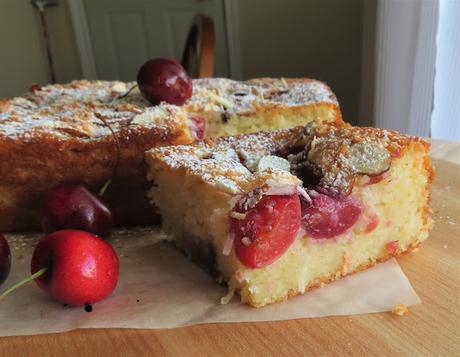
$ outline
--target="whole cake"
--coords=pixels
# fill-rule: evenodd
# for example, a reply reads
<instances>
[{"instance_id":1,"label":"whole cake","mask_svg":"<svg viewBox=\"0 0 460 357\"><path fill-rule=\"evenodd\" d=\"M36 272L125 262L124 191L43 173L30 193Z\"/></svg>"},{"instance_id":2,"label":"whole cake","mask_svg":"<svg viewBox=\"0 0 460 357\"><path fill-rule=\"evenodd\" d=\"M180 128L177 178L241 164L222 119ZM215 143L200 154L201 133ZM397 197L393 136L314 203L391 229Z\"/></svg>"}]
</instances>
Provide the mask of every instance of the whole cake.
<instances>
[{"instance_id":1,"label":"whole cake","mask_svg":"<svg viewBox=\"0 0 460 357\"><path fill-rule=\"evenodd\" d=\"M194 95L182 106L163 104L152 106L141 95L133 83L98 81L75 81L65 85L33 86L30 93L22 97L0 100L0 231L22 230L39 228L43 203L48 192L55 185L64 181L75 181L84 183L95 191L111 179L111 183L104 198L113 212L117 224L148 223L154 221L145 193L147 188L144 165L144 151L153 147L191 143L203 137L284 128L306 123L318 117L335 122L341 122L341 114L335 96L327 85L318 81L306 79L264 79L240 82L224 79L203 79L193 81Z\"/></svg>"},{"instance_id":2,"label":"whole cake","mask_svg":"<svg viewBox=\"0 0 460 357\"><path fill-rule=\"evenodd\" d=\"M243 302L258 307L285 299L411 250L427 238L431 223L429 215L429 201L433 172L428 155L429 144L419 138L400 135L395 132L381 129L352 127L342 123L323 123L315 121L307 125L283 130L219 138L191 145L154 148L146 153L149 178L154 183L149 195L162 217L163 227L173 238L175 243L193 260L203 265L228 284L230 296L236 291Z\"/></svg>"}]
</instances>

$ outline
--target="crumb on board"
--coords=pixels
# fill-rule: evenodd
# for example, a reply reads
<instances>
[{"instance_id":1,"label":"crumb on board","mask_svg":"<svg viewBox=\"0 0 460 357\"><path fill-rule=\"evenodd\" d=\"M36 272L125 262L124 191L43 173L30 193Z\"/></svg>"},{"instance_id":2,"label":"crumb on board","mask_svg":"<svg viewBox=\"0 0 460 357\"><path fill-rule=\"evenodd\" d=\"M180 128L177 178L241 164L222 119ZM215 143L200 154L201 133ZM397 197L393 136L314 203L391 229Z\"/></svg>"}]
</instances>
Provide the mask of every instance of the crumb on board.
<instances>
[{"instance_id":1,"label":"crumb on board","mask_svg":"<svg viewBox=\"0 0 460 357\"><path fill-rule=\"evenodd\" d=\"M221 298L220 301L221 304L224 305L228 304L231 300L235 294L235 290L233 289L229 289L228 294Z\"/></svg>"},{"instance_id":2,"label":"crumb on board","mask_svg":"<svg viewBox=\"0 0 460 357\"><path fill-rule=\"evenodd\" d=\"M392 313L398 315L398 316L402 316L409 312L409 310L406 305L402 304L396 304L393 308Z\"/></svg>"}]
</instances>

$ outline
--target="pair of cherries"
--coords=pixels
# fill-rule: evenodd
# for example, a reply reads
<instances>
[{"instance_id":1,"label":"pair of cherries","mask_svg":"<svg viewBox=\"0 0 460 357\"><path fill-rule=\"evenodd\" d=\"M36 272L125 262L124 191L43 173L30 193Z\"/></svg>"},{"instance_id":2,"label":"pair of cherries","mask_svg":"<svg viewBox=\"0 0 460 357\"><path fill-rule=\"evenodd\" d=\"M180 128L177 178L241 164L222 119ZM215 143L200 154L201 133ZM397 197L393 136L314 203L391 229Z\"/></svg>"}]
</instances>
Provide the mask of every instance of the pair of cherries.
<instances>
[{"instance_id":1,"label":"pair of cherries","mask_svg":"<svg viewBox=\"0 0 460 357\"><path fill-rule=\"evenodd\" d=\"M108 237L112 228L112 215L109 209L95 196L81 184L64 183L55 187L51 192L46 204L43 222L43 228L45 232L52 232L63 229L77 229L90 232L104 238ZM137 81L140 90L143 95L151 104L156 105L164 101L171 104L182 105L192 94L192 81L183 68L176 60L163 58L150 60L145 63L138 72ZM202 136L203 127L201 122L196 118L192 118L197 132Z\"/></svg>"},{"instance_id":2,"label":"pair of cherries","mask_svg":"<svg viewBox=\"0 0 460 357\"><path fill-rule=\"evenodd\" d=\"M46 203L42 227L47 234L39 243L33 254L31 265L32 276L17 284L2 295L0 299L27 281L33 280L50 295L62 303L72 305L83 305L98 302L112 293L118 281L119 263L117 255L111 246L104 239L109 236L113 226L112 213L102 201L80 184L62 183L52 189ZM180 64L171 59L155 59L146 62L139 71L137 78L139 88L144 97L153 105L164 102L181 106L192 94L192 81ZM7 241L0 233L0 286L6 279L11 269L11 254ZM203 121L192 118L193 128L198 140L203 136Z\"/></svg>"},{"instance_id":3,"label":"pair of cherries","mask_svg":"<svg viewBox=\"0 0 460 357\"><path fill-rule=\"evenodd\" d=\"M263 196L256 206L245 212L239 212L245 215L243 219L231 218L230 223L230 231L234 239L235 254L244 265L250 268L262 268L272 263L282 255L294 242L300 229L304 230L312 239L332 239L347 231L356 223L362 211L362 204L354 197L334 198L321 193L317 193L310 204L303 203L298 195L284 196Z\"/></svg>"},{"instance_id":4,"label":"pair of cherries","mask_svg":"<svg viewBox=\"0 0 460 357\"><path fill-rule=\"evenodd\" d=\"M86 189L82 184L64 183L55 187L51 192L46 203L43 227L44 232L52 232L63 229L77 229L93 233L102 238L108 237L112 228L112 215L109 209L103 204L101 200ZM192 94L192 81L183 68L178 62L172 59L154 59L146 62L138 72L137 81L140 91L149 102L156 105L164 101L171 104L182 105ZM203 130L202 125L193 117L194 125L199 133Z\"/></svg>"},{"instance_id":5,"label":"pair of cherries","mask_svg":"<svg viewBox=\"0 0 460 357\"><path fill-rule=\"evenodd\" d=\"M118 258L112 246L103 239L108 237L112 228L112 214L102 201L80 184L64 183L58 185L52 189L46 202L43 223L43 228L46 233L50 233L41 240L34 251L31 262L31 276L18 283L1 295L0 299L27 282L33 280L51 296L62 303L75 306L91 304L104 299L111 294L117 285L119 272L119 263ZM11 256L9 247L4 237L0 234L0 285L7 278L11 265Z\"/></svg>"}]
</instances>

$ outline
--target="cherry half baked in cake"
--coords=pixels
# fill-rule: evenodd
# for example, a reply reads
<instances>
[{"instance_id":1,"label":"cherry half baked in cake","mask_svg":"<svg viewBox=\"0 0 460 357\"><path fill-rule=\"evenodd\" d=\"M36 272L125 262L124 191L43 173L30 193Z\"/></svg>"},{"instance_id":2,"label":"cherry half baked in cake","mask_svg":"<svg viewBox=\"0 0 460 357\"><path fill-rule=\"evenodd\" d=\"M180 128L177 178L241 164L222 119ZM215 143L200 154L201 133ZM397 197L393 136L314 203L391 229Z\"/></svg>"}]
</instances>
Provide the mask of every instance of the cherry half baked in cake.
<instances>
[{"instance_id":1,"label":"cherry half baked in cake","mask_svg":"<svg viewBox=\"0 0 460 357\"><path fill-rule=\"evenodd\" d=\"M267 195L262 197L255 207L243 213L244 217L233 215L230 221L230 234L235 237L235 254L244 265L250 268L259 268L270 264L285 252L294 241L301 226L312 239L329 239L341 235L355 225L362 212L362 206L358 200L348 197L341 199L334 198L321 193L314 193L311 199L301 205L301 199L299 195Z\"/></svg>"},{"instance_id":2,"label":"cherry half baked in cake","mask_svg":"<svg viewBox=\"0 0 460 357\"><path fill-rule=\"evenodd\" d=\"M231 219L229 234L234 236L235 253L241 262L246 266L250 268L259 268L268 265L274 261L287 250L294 240L300 227L300 218L301 210L299 197L295 195L288 196L274 195L262 197L258 203L252 208L247 211L243 211L236 212L242 215L237 219Z\"/></svg>"},{"instance_id":3,"label":"cherry half baked in cake","mask_svg":"<svg viewBox=\"0 0 460 357\"><path fill-rule=\"evenodd\" d=\"M230 291L238 293L242 301L256 307L279 301L363 269L415 248L421 242L427 238L431 223L429 215L429 199L433 172L428 156L429 145L420 138L405 136L384 129L354 127L344 124L330 124L317 121L304 127L221 138L192 145L151 149L147 154L149 177L155 184L148 195L159 209L163 219L163 228L174 237L174 243L188 254L202 247L210 247L214 255L210 269L218 272L221 280L226 281Z\"/></svg>"}]
</instances>

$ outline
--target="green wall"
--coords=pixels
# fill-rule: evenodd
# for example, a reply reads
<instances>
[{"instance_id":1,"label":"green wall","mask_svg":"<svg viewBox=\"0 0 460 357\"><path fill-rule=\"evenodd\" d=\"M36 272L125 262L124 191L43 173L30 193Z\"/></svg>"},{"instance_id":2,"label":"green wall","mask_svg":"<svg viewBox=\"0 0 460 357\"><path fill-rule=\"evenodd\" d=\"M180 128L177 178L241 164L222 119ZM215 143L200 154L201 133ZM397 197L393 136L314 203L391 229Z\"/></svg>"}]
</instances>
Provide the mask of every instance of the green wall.
<instances>
[{"instance_id":1,"label":"green wall","mask_svg":"<svg viewBox=\"0 0 460 357\"><path fill-rule=\"evenodd\" d=\"M329 84L335 92L341 104L345 119L351 122L357 122L359 105L363 10L364 0L283 0L239 0L240 22L240 35L243 79L263 76L310 77L322 80Z\"/></svg>"},{"instance_id":2,"label":"green wall","mask_svg":"<svg viewBox=\"0 0 460 357\"><path fill-rule=\"evenodd\" d=\"M38 15L29 0L0 0L0 97L9 97L21 94L28 90L31 83L46 84L49 80L45 52L43 48ZM46 10L58 82L66 82L82 76L81 70L68 7L67 0L60 0L59 6L51 7Z\"/></svg>"}]
</instances>

